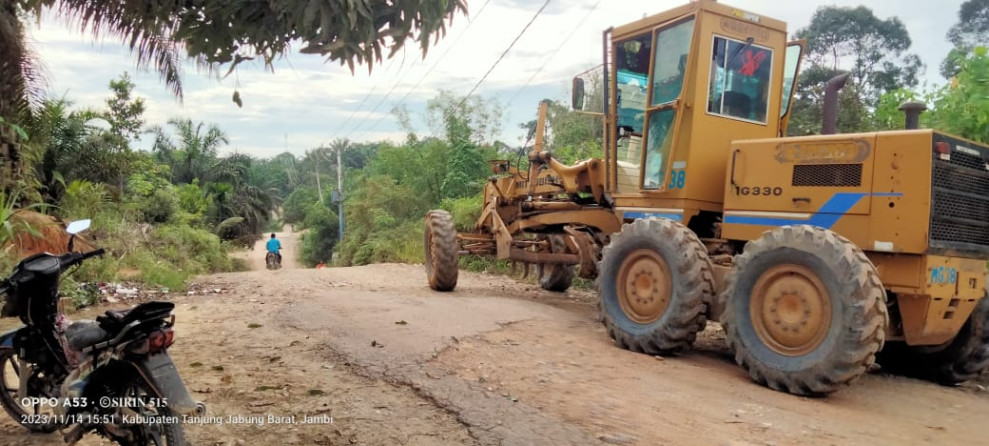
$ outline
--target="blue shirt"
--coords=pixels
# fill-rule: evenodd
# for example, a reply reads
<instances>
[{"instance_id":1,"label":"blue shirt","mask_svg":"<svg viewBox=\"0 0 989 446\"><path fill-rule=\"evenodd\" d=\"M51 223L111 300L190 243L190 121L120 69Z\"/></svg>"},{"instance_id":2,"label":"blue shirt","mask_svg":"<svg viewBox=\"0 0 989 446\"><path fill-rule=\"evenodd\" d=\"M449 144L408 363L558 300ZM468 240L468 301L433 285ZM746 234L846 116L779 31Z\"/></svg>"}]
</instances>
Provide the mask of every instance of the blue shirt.
<instances>
[{"instance_id":1,"label":"blue shirt","mask_svg":"<svg viewBox=\"0 0 989 446\"><path fill-rule=\"evenodd\" d=\"M267 249L269 252L278 253L279 250L281 246L280 245L280 241L276 239L273 238L268 241L266 245Z\"/></svg>"}]
</instances>

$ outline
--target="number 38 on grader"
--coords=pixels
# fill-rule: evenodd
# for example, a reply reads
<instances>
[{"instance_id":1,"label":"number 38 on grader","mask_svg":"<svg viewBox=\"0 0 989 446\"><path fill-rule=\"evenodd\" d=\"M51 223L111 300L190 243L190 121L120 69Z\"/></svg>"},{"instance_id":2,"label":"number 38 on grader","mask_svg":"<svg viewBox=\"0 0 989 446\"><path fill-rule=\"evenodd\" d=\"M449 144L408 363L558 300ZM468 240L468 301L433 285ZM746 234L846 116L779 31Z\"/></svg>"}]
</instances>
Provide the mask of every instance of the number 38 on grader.
<instances>
[{"instance_id":1,"label":"number 38 on grader","mask_svg":"<svg viewBox=\"0 0 989 446\"><path fill-rule=\"evenodd\" d=\"M688 349L709 320L721 323L736 361L757 383L799 395L826 395L854 381L876 364L951 386L973 378L989 365L989 301L986 297L986 265L989 258L989 147L916 125L924 104L904 103L905 130L835 135L836 95L849 75L840 75L827 82L822 135L784 138L805 43L786 41L786 23L709 0L698 1L603 32L602 99L603 157L565 166L542 148L546 105L541 103L535 141L523 171L506 161L492 161L494 175L484 187L484 206L473 232L457 233L447 211L430 211L425 220L426 273L431 287L441 292L455 289L459 255L483 255L537 265L543 289L567 290L574 274L595 279L603 322L616 345L636 352L665 355ZM573 80L573 107L584 113L585 83L580 75Z\"/></svg>"}]
</instances>

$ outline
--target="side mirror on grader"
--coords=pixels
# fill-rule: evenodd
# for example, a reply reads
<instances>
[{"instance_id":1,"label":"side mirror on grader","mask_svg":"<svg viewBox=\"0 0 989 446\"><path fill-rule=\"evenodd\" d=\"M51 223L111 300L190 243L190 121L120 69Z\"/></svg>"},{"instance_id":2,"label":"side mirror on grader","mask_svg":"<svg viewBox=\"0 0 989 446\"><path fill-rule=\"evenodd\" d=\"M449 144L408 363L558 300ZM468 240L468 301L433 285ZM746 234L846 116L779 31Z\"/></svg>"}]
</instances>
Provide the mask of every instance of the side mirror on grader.
<instances>
[{"instance_id":1,"label":"side mirror on grader","mask_svg":"<svg viewBox=\"0 0 989 446\"><path fill-rule=\"evenodd\" d=\"M884 367L952 386L973 378L989 366L989 299L985 296L989 253L989 146L916 126L917 105L905 106L908 126L905 130L834 135L835 96L844 79L832 79L822 136L784 137L806 42L788 42L786 23L711 0L697 1L603 32L603 157L565 167L542 149L546 103L542 105L527 172L511 167L490 180L484 190L484 209L472 233L456 233L449 213L432 210L426 217L426 272L432 288L451 291L456 285L458 255L488 255L538 265L543 288L561 291L568 287L576 264L582 277L596 277L604 325L618 347L657 356L687 351L708 321L720 322L737 363L746 369L753 380L776 390L803 395L826 395L854 382L877 363ZM587 85L575 78L572 105L582 112Z\"/></svg>"}]
</instances>

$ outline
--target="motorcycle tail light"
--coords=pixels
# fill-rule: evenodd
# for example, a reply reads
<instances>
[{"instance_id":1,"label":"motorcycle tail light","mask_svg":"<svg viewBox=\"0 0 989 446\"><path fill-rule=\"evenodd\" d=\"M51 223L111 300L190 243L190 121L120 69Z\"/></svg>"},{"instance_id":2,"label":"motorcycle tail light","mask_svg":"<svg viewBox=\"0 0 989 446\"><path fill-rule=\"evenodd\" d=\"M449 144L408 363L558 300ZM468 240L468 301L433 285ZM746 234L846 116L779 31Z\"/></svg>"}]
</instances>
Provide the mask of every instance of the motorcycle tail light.
<instances>
[{"instance_id":1,"label":"motorcycle tail light","mask_svg":"<svg viewBox=\"0 0 989 446\"><path fill-rule=\"evenodd\" d=\"M148 349L149 353L154 353L165 349L174 343L174 332L170 329L158 331L151 334L148 340Z\"/></svg>"}]
</instances>

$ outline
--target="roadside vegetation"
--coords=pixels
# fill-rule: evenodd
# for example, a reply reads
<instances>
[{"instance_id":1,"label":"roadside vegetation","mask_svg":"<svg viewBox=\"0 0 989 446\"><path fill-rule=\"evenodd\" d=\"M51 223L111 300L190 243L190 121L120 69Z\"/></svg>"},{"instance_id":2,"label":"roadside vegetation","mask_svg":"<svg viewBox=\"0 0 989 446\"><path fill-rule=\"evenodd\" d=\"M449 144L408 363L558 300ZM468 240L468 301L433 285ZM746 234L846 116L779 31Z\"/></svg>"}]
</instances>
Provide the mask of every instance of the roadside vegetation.
<instances>
[{"instance_id":1,"label":"roadside vegetation","mask_svg":"<svg viewBox=\"0 0 989 446\"><path fill-rule=\"evenodd\" d=\"M70 280L82 282L136 280L174 290L181 290L187 277L198 274L233 270L235 266L227 251L254 242L267 225L280 200L272 163L240 155L219 156L219 151L228 141L226 134L215 126L182 118L171 119L165 126L145 126L143 101L133 95L134 85L126 74L109 83L110 94L103 109L77 109L68 98L46 98L22 125L5 124L8 137L16 142L17 174L3 177L3 234L0 238L0 264L5 274L22 254L17 238L45 238L42 228L52 222L30 212L44 213L62 221L92 218L91 230L83 235L93 245L107 249L109 255L86 263ZM156 136L153 151L137 151L131 147L144 131ZM64 240L48 240L47 249L58 250L65 246L51 246Z\"/></svg>"}]
</instances>

